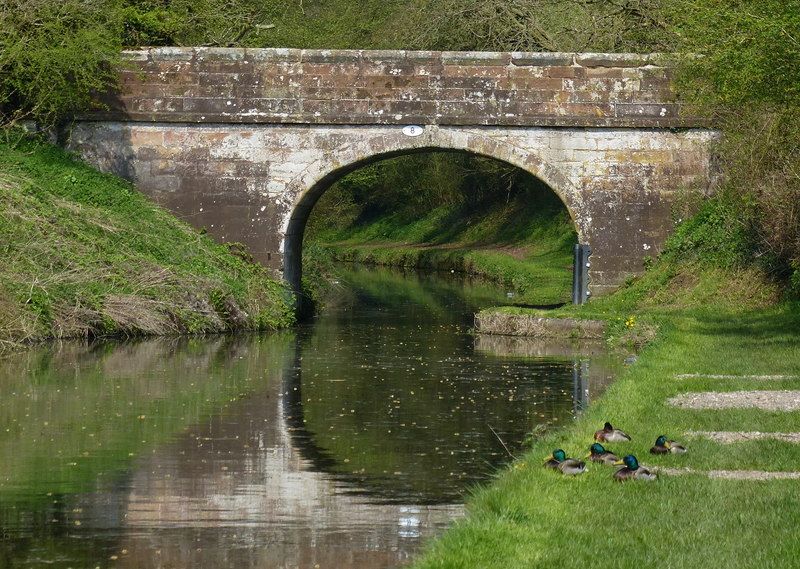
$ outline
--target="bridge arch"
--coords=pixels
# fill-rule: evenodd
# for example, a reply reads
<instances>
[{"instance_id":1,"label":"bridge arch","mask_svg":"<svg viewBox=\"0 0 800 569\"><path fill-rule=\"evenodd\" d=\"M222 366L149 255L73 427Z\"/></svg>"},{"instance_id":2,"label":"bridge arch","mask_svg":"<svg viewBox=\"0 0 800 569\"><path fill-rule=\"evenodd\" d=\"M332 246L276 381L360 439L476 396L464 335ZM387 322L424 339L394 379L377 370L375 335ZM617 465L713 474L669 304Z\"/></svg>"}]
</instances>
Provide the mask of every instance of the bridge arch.
<instances>
[{"instance_id":1,"label":"bridge arch","mask_svg":"<svg viewBox=\"0 0 800 569\"><path fill-rule=\"evenodd\" d=\"M292 197L281 227L283 235L281 246L284 277L295 292L299 292L302 273L302 246L306 223L317 201L335 182L350 173L372 163L403 155L436 151L465 152L498 160L515 166L541 180L558 196L566 208L575 227L580 242L587 242L586 220L581 215L580 194L564 173L534 150L522 148L491 134L491 129L449 129L428 125L419 136L408 136L399 128L388 133L373 136L359 141L346 143L325 152L322 157L313 162L289 184L287 195Z\"/></svg>"}]
</instances>

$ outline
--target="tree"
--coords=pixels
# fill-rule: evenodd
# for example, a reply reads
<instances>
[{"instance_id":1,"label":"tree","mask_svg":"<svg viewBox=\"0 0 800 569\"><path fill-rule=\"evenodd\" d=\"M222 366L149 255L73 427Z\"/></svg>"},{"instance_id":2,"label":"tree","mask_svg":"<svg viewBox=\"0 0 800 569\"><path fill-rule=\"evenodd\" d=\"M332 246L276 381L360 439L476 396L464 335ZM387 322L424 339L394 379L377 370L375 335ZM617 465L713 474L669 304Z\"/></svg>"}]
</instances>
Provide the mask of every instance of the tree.
<instances>
[{"instance_id":1,"label":"tree","mask_svg":"<svg viewBox=\"0 0 800 569\"><path fill-rule=\"evenodd\" d=\"M100 0L7 0L0 5L0 109L4 123L24 118L32 118L45 124L52 124L91 104L93 90L103 90L116 80L112 65L119 60L120 43L120 20L108 1Z\"/></svg>"},{"instance_id":2,"label":"tree","mask_svg":"<svg viewBox=\"0 0 800 569\"><path fill-rule=\"evenodd\" d=\"M672 36L661 16L659 0L485 0L478 2L471 0L417 0L418 18L414 26L408 26L400 32L409 46L424 49L510 51L564 51L568 52L595 51L617 52L624 51L649 51L667 48L671 44Z\"/></svg>"}]
</instances>

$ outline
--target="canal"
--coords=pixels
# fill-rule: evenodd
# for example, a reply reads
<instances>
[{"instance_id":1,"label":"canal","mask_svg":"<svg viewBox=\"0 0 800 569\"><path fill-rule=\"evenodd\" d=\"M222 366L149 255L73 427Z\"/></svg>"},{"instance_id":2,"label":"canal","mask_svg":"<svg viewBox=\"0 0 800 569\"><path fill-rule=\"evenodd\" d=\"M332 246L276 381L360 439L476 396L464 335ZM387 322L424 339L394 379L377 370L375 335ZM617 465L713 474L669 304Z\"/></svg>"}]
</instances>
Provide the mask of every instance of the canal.
<instances>
[{"instance_id":1,"label":"canal","mask_svg":"<svg viewBox=\"0 0 800 569\"><path fill-rule=\"evenodd\" d=\"M469 489L488 480L524 448L529 433L563 425L603 390L618 369L620 358L598 348L501 337L482 337L471 334L472 314L480 308L509 302L504 290L460 278L360 268L343 271L323 313L295 330L272 334L56 344L0 358L0 567L263 568L379 568L406 564L421 547L461 515Z\"/></svg>"}]
</instances>

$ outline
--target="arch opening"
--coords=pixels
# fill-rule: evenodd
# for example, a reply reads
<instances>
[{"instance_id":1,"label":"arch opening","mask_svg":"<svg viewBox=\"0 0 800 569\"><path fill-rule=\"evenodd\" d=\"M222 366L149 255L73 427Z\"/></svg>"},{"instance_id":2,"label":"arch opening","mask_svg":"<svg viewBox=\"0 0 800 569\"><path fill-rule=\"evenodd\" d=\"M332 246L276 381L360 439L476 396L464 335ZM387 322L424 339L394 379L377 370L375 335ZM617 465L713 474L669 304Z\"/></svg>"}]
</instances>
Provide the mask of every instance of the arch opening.
<instances>
[{"instance_id":1,"label":"arch opening","mask_svg":"<svg viewBox=\"0 0 800 569\"><path fill-rule=\"evenodd\" d=\"M297 293L301 290L303 246L311 218L312 234L322 224L316 219L320 214L339 217L326 198L346 196L349 190L357 215L346 221L363 229L401 201L401 211L392 213L392 223L414 225L415 246L459 245L468 247L505 249L517 258L523 258L531 247L531 235L536 236L534 224L543 222L543 213L555 218L546 229L554 240L561 238L562 265L565 281L572 278L572 247L583 238L570 199L575 193L558 171L532 155L507 149L492 141L491 152L447 145L423 145L369 154L346 160L348 151L329 157L326 165L315 165L316 174L307 173L298 183L308 179L311 183L297 189L293 207L286 221L282 247L284 276ZM428 172L433 162L435 167L450 166L455 172L455 180L440 171L429 184L446 182L446 188L421 187L417 196L406 186L384 205L383 211L375 211L375 198L390 195L386 185L396 181L397 173L413 178L409 183L418 183L418 175ZM426 232L425 223L437 216L454 226ZM394 181L377 179L388 170L394 170ZM371 176L377 187L368 192L363 191ZM486 235L493 222L498 230L495 236ZM570 285L565 284L563 301L567 302ZM413 221L414 207L424 219ZM453 186L460 186L461 195L453 196ZM389 237L397 237L403 233L402 228ZM498 219L513 223L498 226ZM353 195L354 189L362 195Z\"/></svg>"}]
</instances>

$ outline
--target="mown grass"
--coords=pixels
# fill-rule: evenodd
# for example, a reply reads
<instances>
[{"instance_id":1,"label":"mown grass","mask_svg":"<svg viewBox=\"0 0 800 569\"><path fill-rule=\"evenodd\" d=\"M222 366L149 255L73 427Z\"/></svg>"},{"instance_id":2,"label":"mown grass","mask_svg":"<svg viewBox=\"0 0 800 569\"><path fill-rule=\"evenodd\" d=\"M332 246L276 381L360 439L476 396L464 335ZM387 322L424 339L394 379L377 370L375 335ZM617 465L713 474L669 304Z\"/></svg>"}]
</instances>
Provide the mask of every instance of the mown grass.
<instances>
[{"instance_id":1,"label":"mown grass","mask_svg":"<svg viewBox=\"0 0 800 569\"><path fill-rule=\"evenodd\" d=\"M152 203L121 179L100 173L53 146L32 140L0 143L0 343L22 342L61 337L216 332L237 329L270 329L288 326L293 320L287 290L264 269L251 262L234 246L218 245Z\"/></svg>"},{"instance_id":2,"label":"mown grass","mask_svg":"<svg viewBox=\"0 0 800 569\"><path fill-rule=\"evenodd\" d=\"M553 448L562 447L572 456L584 456L594 433L608 419L634 437L630 443L607 445L618 453L633 453L647 466L689 467L702 472L714 469L800 471L800 445L764 440L724 445L705 440L685 439L686 431L711 430L800 432L800 412L766 412L750 409L704 411L676 409L664 403L672 396L689 391L733 391L741 389L797 389L798 380L751 380L675 379L678 373L800 375L800 302L780 301L779 290L756 269L725 270L697 262L683 262L668 255L643 276L609 297L599 298L582 307L565 307L549 313L609 320L612 339L629 345L648 340L637 360L584 415L564 430L548 433L532 444L530 451L485 488L477 490L468 502L469 516L433 543L416 564L416 568L561 566L668 567L791 566L800 550L797 481L752 482L711 479L702 474L664 475L655 483L614 483L611 468L590 465L588 474L571 480L545 470L540 464ZM689 454L656 458L647 451L660 433L688 444ZM520 312L518 308L499 309Z\"/></svg>"}]
</instances>

